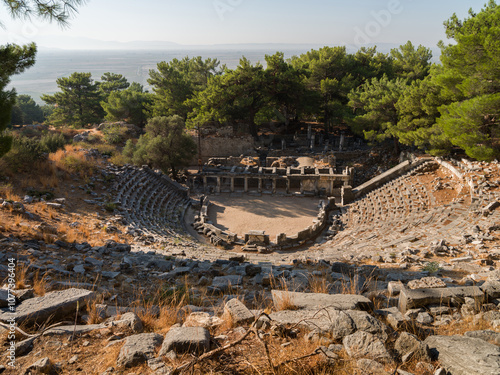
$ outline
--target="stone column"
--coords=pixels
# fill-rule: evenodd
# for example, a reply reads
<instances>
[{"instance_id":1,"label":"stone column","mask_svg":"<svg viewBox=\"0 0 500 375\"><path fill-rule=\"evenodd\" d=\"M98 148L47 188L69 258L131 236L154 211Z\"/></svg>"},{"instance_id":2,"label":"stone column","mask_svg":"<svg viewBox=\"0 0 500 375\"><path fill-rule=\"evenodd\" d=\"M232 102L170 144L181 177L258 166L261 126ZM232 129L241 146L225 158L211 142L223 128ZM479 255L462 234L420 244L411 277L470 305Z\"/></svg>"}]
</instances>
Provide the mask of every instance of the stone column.
<instances>
[{"instance_id":1,"label":"stone column","mask_svg":"<svg viewBox=\"0 0 500 375\"><path fill-rule=\"evenodd\" d=\"M220 193L221 191L221 177L217 177L217 180L216 193Z\"/></svg>"},{"instance_id":2,"label":"stone column","mask_svg":"<svg viewBox=\"0 0 500 375\"><path fill-rule=\"evenodd\" d=\"M248 177L245 177L244 180L244 192L247 193L248 193Z\"/></svg>"},{"instance_id":3,"label":"stone column","mask_svg":"<svg viewBox=\"0 0 500 375\"><path fill-rule=\"evenodd\" d=\"M290 181L291 180L287 179L286 184L286 194L290 194Z\"/></svg>"},{"instance_id":4,"label":"stone column","mask_svg":"<svg viewBox=\"0 0 500 375\"><path fill-rule=\"evenodd\" d=\"M272 181L272 194L276 194L277 186L277 181L275 177Z\"/></svg>"},{"instance_id":5,"label":"stone column","mask_svg":"<svg viewBox=\"0 0 500 375\"><path fill-rule=\"evenodd\" d=\"M258 193L262 193L262 178L260 177L258 177Z\"/></svg>"},{"instance_id":6,"label":"stone column","mask_svg":"<svg viewBox=\"0 0 500 375\"><path fill-rule=\"evenodd\" d=\"M203 189L205 193L205 195L208 191L207 181L207 177L205 176L203 176Z\"/></svg>"},{"instance_id":7,"label":"stone column","mask_svg":"<svg viewBox=\"0 0 500 375\"><path fill-rule=\"evenodd\" d=\"M234 179L235 181L234 177L231 177L231 193L234 193L235 189L235 183Z\"/></svg>"},{"instance_id":8,"label":"stone column","mask_svg":"<svg viewBox=\"0 0 500 375\"><path fill-rule=\"evenodd\" d=\"M303 194L304 192L303 180L301 178L300 183L300 193Z\"/></svg>"}]
</instances>

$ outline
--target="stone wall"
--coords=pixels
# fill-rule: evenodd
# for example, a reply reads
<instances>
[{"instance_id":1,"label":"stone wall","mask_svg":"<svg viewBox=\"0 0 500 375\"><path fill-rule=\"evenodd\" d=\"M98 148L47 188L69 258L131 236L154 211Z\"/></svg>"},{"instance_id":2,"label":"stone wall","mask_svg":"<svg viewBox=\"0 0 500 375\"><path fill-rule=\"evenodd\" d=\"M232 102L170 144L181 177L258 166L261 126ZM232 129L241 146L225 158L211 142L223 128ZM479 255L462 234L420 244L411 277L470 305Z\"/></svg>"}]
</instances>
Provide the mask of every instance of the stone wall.
<instances>
[{"instance_id":1,"label":"stone wall","mask_svg":"<svg viewBox=\"0 0 500 375\"><path fill-rule=\"evenodd\" d=\"M216 157L228 157L238 155L255 155L254 146L254 140L250 135L232 136L225 135L227 136L210 136L201 138L201 155L202 163L207 163L209 158ZM198 146L198 139L197 135L193 135L193 139ZM196 156L193 164L197 164L198 154Z\"/></svg>"}]
</instances>

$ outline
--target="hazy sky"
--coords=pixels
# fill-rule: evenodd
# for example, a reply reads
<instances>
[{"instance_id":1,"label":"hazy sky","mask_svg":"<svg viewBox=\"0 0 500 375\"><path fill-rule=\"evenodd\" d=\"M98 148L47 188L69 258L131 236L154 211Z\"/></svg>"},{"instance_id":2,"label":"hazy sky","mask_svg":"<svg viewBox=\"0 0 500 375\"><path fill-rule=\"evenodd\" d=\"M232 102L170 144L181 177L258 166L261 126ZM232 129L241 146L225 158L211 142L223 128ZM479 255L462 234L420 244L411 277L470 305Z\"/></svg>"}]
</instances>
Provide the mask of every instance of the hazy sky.
<instances>
[{"instance_id":1,"label":"hazy sky","mask_svg":"<svg viewBox=\"0 0 500 375\"><path fill-rule=\"evenodd\" d=\"M126 42L140 40L169 41L181 44L202 45L234 43L295 43L337 45L355 45L373 43L403 43L409 40L432 48L440 40L445 38L443 23L455 12L461 18L466 17L469 7L479 12L487 0L269 0L90 0L71 21L70 28L66 29L40 22L12 21L6 15L5 8L0 8L0 17L6 28L0 31L0 43L44 40L43 44L57 47L60 35L84 37L101 40Z\"/></svg>"}]
</instances>

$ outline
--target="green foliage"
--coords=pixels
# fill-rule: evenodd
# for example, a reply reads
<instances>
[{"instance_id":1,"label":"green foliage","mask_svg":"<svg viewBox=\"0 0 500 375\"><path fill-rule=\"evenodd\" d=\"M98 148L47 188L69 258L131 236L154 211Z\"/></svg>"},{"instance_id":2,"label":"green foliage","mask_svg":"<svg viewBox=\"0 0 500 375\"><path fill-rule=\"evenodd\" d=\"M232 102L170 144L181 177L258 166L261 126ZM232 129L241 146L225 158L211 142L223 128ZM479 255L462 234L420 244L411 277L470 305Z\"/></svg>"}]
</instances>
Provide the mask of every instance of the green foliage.
<instances>
[{"instance_id":1,"label":"green foliage","mask_svg":"<svg viewBox=\"0 0 500 375\"><path fill-rule=\"evenodd\" d=\"M226 69L222 75L215 76L210 79L206 89L198 93L190 103L193 105L194 109L190 116L189 125L202 124L211 121L216 121L221 123L229 121L242 121L248 124L251 136L257 137L257 131L256 118L259 112L265 108L268 103L268 98L265 87L265 73L261 64L252 65L249 60L243 57L235 70Z\"/></svg>"},{"instance_id":2,"label":"green foliage","mask_svg":"<svg viewBox=\"0 0 500 375\"><path fill-rule=\"evenodd\" d=\"M196 145L193 139L185 133L185 126L184 122L180 116L172 116L170 117L155 117L149 120L146 126L146 133L139 138L135 146L131 140L127 141L124 151L124 155L131 158L134 164L141 165L146 164L154 168L159 168L165 173L170 173L176 178L178 170L188 166L196 152Z\"/></svg>"},{"instance_id":3,"label":"green foliage","mask_svg":"<svg viewBox=\"0 0 500 375\"><path fill-rule=\"evenodd\" d=\"M401 45L398 49L392 49L390 54L393 59L394 72L397 77L413 80L423 80L429 73L431 65L432 54L431 50L421 45L415 49L410 40L405 45Z\"/></svg>"},{"instance_id":4,"label":"green foliage","mask_svg":"<svg viewBox=\"0 0 500 375\"><path fill-rule=\"evenodd\" d=\"M2 0L3 5L6 7L12 18L21 19L29 19L33 16L51 21L54 21L65 27L68 23L69 18L77 12L77 6L84 4L86 0L18 0L14 1L8 0Z\"/></svg>"},{"instance_id":5,"label":"green foliage","mask_svg":"<svg viewBox=\"0 0 500 375\"><path fill-rule=\"evenodd\" d=\"M435 262L429 262L424 266L420 269L423 271L425 271L431 273L435 273L441 271L442 269L439 264L440 263L433 261Z\"/></svg>"},{"instance_id":6,"label":"green foliage","mask_svg":"<svg viewBox=\"0 0 500 375\"><path fill-rule=\"evenodd\" d=\"M365 83L358 89L349 93L349 104L355 111L359 109L361 113L352 120L351 126L356 133L360 134L364 134L365 138L373 142L380 142L396 135L395 128L398 122L398 114L396 108L396 104L402 93L406 88L406 80L401 78L391 80L385 75L380 79L373 79Z\"/></svg>"},{"instance_id":7,"label":"green foliage","mask_svg":"<svg viewBox=\"0 0 500 375\"><path fill-rule=\"evenodd\" d=\"M32 43L24 46L9 44L0 47L0 136L0 157L7 153L11 145L12 141L4 132L11 119L12 109L16 100L16 93L15 89L5 89L10 82L12 75L20 74L35 63L36 45Z\"/></svg>"},{"instance_id":8,"label":"green foliage","mask_svg":"<svg viewBox=\"0 0 500 375\"><path fill-rule=\"evenodd\" d=\"M106 101L101 102L101 104L106 113L106 120L114 122L119 121L123 121L143 127L147 120L148 114L146 108L150 106L152 102L152 95L146 92L143 92L143 87L135 82L128 89L121 91L115 91L110 94Z\"/></svg>"},{"instance_id":9,"label":"green foliage","mask_svg":"<svg viewBox=\"0 0 500 375\"><path fill-rule=\"evenodd\" d=\"M113 212L116 208L117 210L118 205L116 203L112 202L107 202L109 203L106 203L104 207L106 211L111 212Z\"/></svg>"},{"instance_id":10,"label":"green foliage","mask_svg":"<svg viewBox=\"0 0 500 375\"><path fill-rule=\"evenodd\" d=\"M40 145L45 152L49 153L53 153L60 149L63 149L64 147L67 143L62 133L51 133L43 135L40 139Z\"/></svg>"},{"instance_id":11,"label":"green foliage","mask_svg":"<svg viewBox=\"0 0 500 375\"><path fill-rule=\"evenodd\" d=\"M58 78L57 81L58 87L62 90L52 95L44 95L41 97L46 103L54 105L54 112L49 116L49 121L56 125L62 125L64 124L76 127L82 127L88 124L94 124L100 122L105 114L100 104L101 98L101 94L99 91L99 85L92 80L91 73L81 73L75 72L68 77Z\"/></svg>"},{"instance_id":12,"label":"green foliage","mask_svg":"<svg viewBox=\"0 0 500 375\"><path fill-rule=\"evenodd\" d=\"M462 147L468 155L479 160L492 160L500 155L499 105L500 85L500 7L494 1L490 1L480 13L469 12L469 17L461 22L455 14L445 23L448 38L454 39L454 44L446 45L441 42L442 55L441 59L444 67L444 76L441 82L446 89L462 96L461 100L439 108L441 116L436 122L452 145Z\"/></svg>"},{"instance_id":13,"label":"green foliage","mask_svg":"<svg viewBox=\"0 0 500 375\"><path fill-rule=\"evenodd\" d=\"M188 100L192 98L196 93L205 89L210 78L216 75L220 74L218 69L220 62L216 59L210 59L203 60L201 56L193 58L186 57L182 60L174 59L169 62L160 62L157 66L157 70L150 70L150 77L147 82L153 87L154 96L151 107L153 116L165 116L178 115L185 119L190 111L190 107Z\"/></svg>"},{"instance_id":14,"label":"green foliage","mask_svg":"<svg viewBox=\"0 0 500 375\"><path fill-rule=\"evenodd\" d=\"M102 131L104 139L107 143L112 144L119 144L124 142L127 136L127 128L118 124L108 124L110 125L106 125Z\"/></svg>"},{"instance_id":15,"label":"green foliage","mask_svg":"<svg viewBox=\"0 0 500 375\"><path fill-rule=\"evenodd\" d=\"M18 135L12 137L12 146L10 150L3 158L11 171L18 172L28 170L34 166L35 162L45 157L46 155L46 151L38 138L30 138L23 136L16 136Z\"/></svg>"},{"instance_id":16,"label":"green foliage","mask_svg":"<svg viewBox=\"0 0 500 375\"><path fill-rule=\"evenodd\" d=\"M130 85L127 80L122 74L118 74L107 72L101 78L102 82L99 82L99 89L103 94L106 99L111 93L116 92L127 89Z\"/></svg>"},{"instance_id":17,"label":"green foliage","mask_svg":"<svg viewBox=\"0 0 500 375\"><path fill-rule=\"evenodd\" d=\"M31 96L27 95L18 95L16 102L12 109L12 116L11 123L17 125L21 125L38 123L42 123L45 119L45 117L42 108L33 100Z\"/></svg>"}]
</instances>

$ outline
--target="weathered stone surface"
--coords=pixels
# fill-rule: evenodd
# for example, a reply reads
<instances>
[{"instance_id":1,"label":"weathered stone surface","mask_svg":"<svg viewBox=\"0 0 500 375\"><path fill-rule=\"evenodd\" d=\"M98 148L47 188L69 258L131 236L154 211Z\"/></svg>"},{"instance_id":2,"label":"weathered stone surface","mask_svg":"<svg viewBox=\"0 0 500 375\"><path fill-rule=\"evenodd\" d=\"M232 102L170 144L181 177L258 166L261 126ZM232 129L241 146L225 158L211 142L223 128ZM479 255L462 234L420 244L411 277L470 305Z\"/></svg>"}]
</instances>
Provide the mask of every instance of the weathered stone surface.
<instances>
[{"instance_id":1,"label":"weathered stone surface","mask_svg":"<svg viewBox=\"0 0 500 375\"><path fill-rule=\"evenodd\" d=\"M159 354L161 356L166 354L172 350L177 354L191 353L200 354L210 349L210 335L207 329L200 327L174 327L169 330L165 336L162 347Z\"/></svg>"},{"instance_id":2,"label":"weathered stone surface","mask_svg":"<svg viewBox=\"0 0 500 375\"><path fill-rule=\"evenodd\" d=\"M460 336L430 336L423 342L428 345L436 359L440 362L441 366L454 375L496 375L500 374L500 348L477 338L472 338Z\"/></svg>"},{"instance_id":3,"label":"weathered stone surface","mask_svg":"<svg viewBox=\"0 0 500 375\"><path fill-rule=\"evenodd\" d=\"M473 298L480 302L484 301L484 294L479 287L473 286L468 287L437 288L421 289L405 289L400 292L399 301L399 308L402 313L404 313L409 309L424 306L431 304L444 305L449 305L454 300L463 300L467 297Z\"/></svg>"},{"instance_id":4,"label":"weathered stone surface","mask_svg":"<svg viewBox=\"0 0 500 375\"><path fill-rule=\"evenodd\" d=\"M144 333L127 337L118 357L117 362L118 366L132 367L145 362L149 359L154 357L155 349L161 345L163 340L163 336L155 333Z\"/></svg>"},{"instance_id":5,"label":"weathered stone surface","mask_svg":"<svg viewBox=\"0 0 500 375\"><path fill-rule=\"evenodd\" d=\"M26 369L25 374L29 374L33 372L35 373L42 374L51 374L53 371L53 365L48 357L46 357L39 360L31 365Z\"/></svg>"},{"instance_id":6,"label":"weathered stone surface","mask_svg":"<svg viewBox=\"0 0 500 375\"><path fill-rule=\"evenodd\" d=\"M130 328L133 332L138 333L142 332L143 328L143 325L141 320L138 316L138 315L133 312L127 312L120 316L119 319L113 321L108 324L111 326L115 326L121 328Z\"/></svg>"},{"instance_id":7,"label":"weathered stone surface","mask_svg":"<svg viewBox=\"0 0 500 375\"><path fill-rule=\"evenodd\" d=\"M470 331L465 333L464 335L465 337L478 338L495 345L500 346L500 333L496 332L492 330L480 330L478 331Z\"/></svg>"},{"instance_id":8,"label":"weathered stone surface","mask_svg":"<svg viewBox=\"0 0 500 375\"><path fill-rule=\"evenodd\" d=\"M486 294L489 299L493 299L498 298L500 297L500 281L498 280L487 280L484 284L480 286L481 290Z\"/></svg>"},{"instance_id":9,"label":"weathered stone surface","mask_svg":"<svg viewBox=\"0 0 500 375\"><path fill-rule=\"evenodd\" d=\"M56 327L44 332L43 336L62 335L73 335L73 333L76 335L80 335L96 330L106 328L106 324L91 324L87 325L82 325L62 326Z\"/></svg>"},{"instance_id":10,"label":"weathered stone surface","mask_svg":"<svg viewBox=\"0 0 500 375\"><path fill-rule=\"evenodd\" d=\"M381 316L384 316L391 327L395 330L399 330L403 328L411 322L410 318L402 314L396 307L391 308L376 310L375 313Z\"/></svg>"},{"instance_id":11,"label":"weathered stone surface","mask_svg":"<svg viewBox=\"0 0 500 375\"><path fill-rule=\"evenodd\" d=\"M240 276L234 275L231 275L227 276L220 276L216 277L213 279L211 287L217 291L225 292L230 290L231 288L240 286L242 283L242 277Z\"/></svg>"},{"instance_id":12,"label":"weathered stone surface","mask_svg":"<svg viewBox=\"0 0 500 375\"><path fill-rule=\"evenodd\" d=\"M388 284L387 289L390 296L395 296L399 295L400 291L404 288L404 284L400 281L390 281Z\"/></svg>"},{"instance_id":13,"label":"weathered stone surface","mask_svg":"<svg viewBox=\"0 0 500 375\"><path fill-rule=\"evenodd\" d=\"M437 288L444 288L446 287L446 283L439 278L435 277L426 277L416 280L412 280L408 282L407 286L411 289L416 289Z\"/></svg>"},{"instance_id":14,"label":"weathered stone surface","mask_svg":"<svg viewBox=\"0 0 500 375\"><path fill-rule=\"evenodd\" d=\"M16 314L12 314L3 308L0 313L0 321L6 321L14 316L16 320L17 324L26 323L24 324L37 323L44 323L49 317L60 318L72 312L76 311L77 304L83 306L84 302L92 298L94 294L92 291L81 289L66 289L68 290L51 292L41 297L32 298L24 301L16 307Z\"/></svg>"},{"instance_id":15,"label":"weathered stone surface","mask_svg":"<svg viewBox=\"0 0 500 375\"><path fill-rule=\"evenodd\" d=\"M330 307L341 310L367 310L372 306L372 302L366 297L359 295L335 294L310 293L290 292L288 291L272 290L272 296L275 307L279 308L282 304L284 300L289 300L292 305L302 309L317 310L327 307Z\"/></svg>"},{"instance_id":16,"label":"weathered stone surface","mask_svg":"<svg viewBox=\"0 0 500 375\"><path fill-rule=\"evenodd\" d=\"M369 359L359 359L356 363L357 367L361 370L363 374L370 375L386 375L388 374L385 370L383 365L373 360Z\"/></svg>"},{"instance_id":17,"label":"weathered stone surface","mask_svg":"<svg viewBox=\"0 0 500 375\"><path fill-rule=\"evenodd\" d=\"M200 327L209 328L219 326L225 322L220 318L210 314L206 312L193 312L188 316L183 324L183 327Z\"/></svg>"},{"instance_id":18,"label":"weathered stone surface","mask_svg":"<svg viewBox=\"0 0 500 375\"><path fill-rule=\"evenodd\" d=\"M356 330L361 330L373 334L379 338L383 341L387 340L388 336L387 331L388 331L388 327L368 313L364 311L353 310L345 311L351 318L354 322Z\"/></svg>"},{"instance_id":19,"label":"weathered stone surface","mask_svg":"<svg viewBox=\"0 0 500 375\"><path fill-rule=\"evenodd\" d=\"M407 332L402 332L396 341L394 347L395 351L400 357L405 359L405 362L411 359L416 359L420 361L431 362L430 353L428 346L421 341L414 335Z\"/></svg>"},{"instance_id":20,"label":"weathered stone surface","mask_svg":"<svg viewBox=\"0 0 500 375\"><path fill-rule=\"evenodd\" d=\"M330 335L335 339L340 339L356 331L356 327L353 320L346 312L332 308L324 308L326 309L312 310L285 310L272 313L269 315L272 320L281 324L297 325L310 331L315 331L321 334Z\"/></svg>"},{"instance_id":21,"label":"weathered stone surface","mask_svg":"<svg viewBox=\"0 0 500 375\"><path fill-rule=\"evenodd\" d=\"M228 301L225 305L225 313L229 315L235 324L243 324L250 323L255 320L255 316L253 314L242 302L235 298Z\"/></svg>"},{"instance_id":22,"label":"weathered stone surface","mask_svg":"<svg viewBox=\"0 0 500 375\"><path fill-rule=\"evenodd\" d=\"M4 289L0 289L0 308L7 307L8 305L8 301L6 300L10 297L9 296L8 290Z\"/></svg>"},{"instance_id":23,"label":"weathered stone surface","mask_svg":"<svg viewBox=\"0 0 500 375\"><path fill-rule=\"evenodd\" d=\"M358 331L352 335L346 336L343 340L343 344L346 351L349 356L355 358L367 358L379 361L386 362L390 361L391 358L389 353L385 347L382 341L372 334L362 331Z\"/></svg>"}]
</instances>

